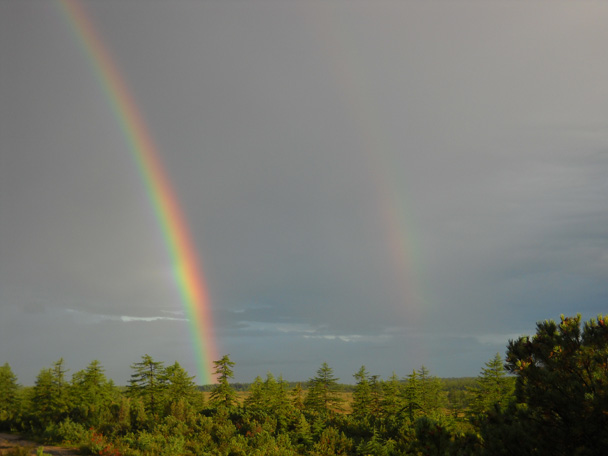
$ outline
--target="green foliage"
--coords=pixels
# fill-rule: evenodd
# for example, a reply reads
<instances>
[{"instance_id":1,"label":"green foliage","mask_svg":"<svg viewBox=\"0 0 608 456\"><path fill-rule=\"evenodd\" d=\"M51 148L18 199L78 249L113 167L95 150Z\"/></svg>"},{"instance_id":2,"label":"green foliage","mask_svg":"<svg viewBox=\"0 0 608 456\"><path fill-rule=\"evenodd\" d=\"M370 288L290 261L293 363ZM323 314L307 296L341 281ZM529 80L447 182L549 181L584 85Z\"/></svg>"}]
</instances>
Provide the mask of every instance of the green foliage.
<instances>
[{"instance_id":1,"label":"green foliage","mask_svg":"<svg viewBox=\"0 0 608 456\"><path fill-rule=\"evenodd\" d=\"M129 435L127 438L123 439L123 444L122 453L126 452L134 455L167 456L183 456L186 452L187 443L184 435L168 433L161 427L155 432L142 431L136 434ZM95 451L99 448L103 449L109 443L104 439L98 437L99 441L94 444L92 450ZM112 449L118 453L118 449L112 447Z\"/></svg>"},{"instance_id":2,"label":"green foliage","mask_svg":"<svg viewBox=\"0 0 608 456\"><path fill-rule=\"evenodd\" d=\"M311 411L323 414L328 414L341 411L343 400L339 394L340 389L338 382L338 378L334 377L332 370L325 361L317 371L317 375L309 380L309 387L304 404Z\"/></svg>"},{"instance_id":3,"label":"green foliage","mask_svg":"<svg viewBox=\"0 0 608 456\"><path fill-rule=\"evenodd\" d=\"M475 386L468 388L471 396L469 411L474 414L484 414L496 407L504 409L514 397L514 377L508 377L503 365L503 360L498 352L494 358L487 362L477 378Z\"/></svg>"},{"instance_id":4,"label":"green foliage","mask_svg":"<svg viewBox=\"0 0 608 456\"><path fill-rule=\"evenodd\" d=\"M38 447L36 450L36 456L52 456L51 454L47 453L44 452L44 447Z\"/></svg>"},{"instance_id":5,"label":"green foliage","mask_svg":"<svg viewBox=\"0 0 608 456\"><path fill-rule=\"evenodd\" d=\"M76 372L73 376L69 391L71 409L70 415L73 420L89 427L98 427L103 423L109 420L112 414L112 405L120 401L120 395L118 389L114 386L113 382L108 380L105 375L104 370L99 361L95 360L89 364L85 370Z\"/></svg>"},{"instance_id":6,"label":"green foliage","mask_svg":"<svg viewBox=\"0 0 608 456\"><path fill-rule=\"evenodd\" d=\"M90 436L89 430L81 423L72 421L69 417L59 423L51 423L46 426L42 435L44 440L48 442L61 442L72 445L79 445L87 441Z\"/></svg>"},{"instance_id":7,"label":"green foliage","mask_svg":"<svg viewBox=\"0 0 608 456\"><path fill-rule=\"evenodd\" d=\"M418 418L415 424L415 429L416 441L414 446L418 448L424 455L436 455L438 456L449 455L452 444L452 434L443 426L425 416Z\"/></svg>"},{"instance_id":8,"label":"green foliage","mask_svg":"<svg viewBox=\"0 0 608 456\"><path fill-rule=\"evenodd\" d=\"M251 409L256 409L264 407L267 400L263 381L261 377L257 376L253 383L251 384L249 393L248 397L244 401L245 406Z\"/></svg>"},{"instance_id":9,"label":"green foliage","mask_svg":"<svg viewBox=\"0 0 608 456\"><path fill-rule=\"evenodd\" d=\"M521 418L525 423L531 440L535 441L540 454L566 455L577 454L601 454L608 445L608 436L605 431L608 427L608 320L601 315L581 326L581 316L567 317L562 316L559 324L552 320L537 323L536 334L532 337L524 337L509 341L506 368L517 376L516 395L518 403L526 404L525 413Z\"/></svg>"},{"instance_id":10,"label":"green foliage","mask_svg":"<svg viewBox=\"0 0 608 456\"><path fill-rule=\"evenodd\" d=\"M417 371L414 370L408 377L404 389L405 409L408 419L412 422L423 416L428 417L437 417L447 405L447 395L444 390L441 380L431 375L424 365Z\"/></svg>"},{"instance_id":11,"label":"green foliage","mask_svg":"<svg viewBox=\"0 0 608 456\"><path fill-rule=\"evenodd\" d=\"M211 405L218 407L222 407L231 408L236 405L236 392L230 385L229 380L234 377L234 373L232 369L236 363L230 360L229 355L224 355L220 360L214 361L215 370L214 374L219 382L211 393Z\"/></svg>"},{"instance_id":12,"label":"green foliage","mask_svg":"<svg viewBox=\"0 0 608 456\"><path fill-rule=\"evenodd\" d=\"M7 363L0 368L0 407L6 428L25 430L41 440L61 441L80 446L86 454L112 456L270 455L285 456L312 455L438 455L461 456L530 455L602 455L608 442L608 323L602 315L582 325L580 317L538 323L536 335L509 342L505 367L499 354L484 364L478 378L439 380L423 366L402 380L395 374L385 380L369 373L363 365L354 375L356 383L348 394L325 362L321 365L305 391L300 384L290 384L272 374L256 378L241 406L231 383L234 364L227 355L215 362L216 383L207 408L189 375L177 362L167 368L147 355L133 365L134 373L126 390L118 389L107 379L99 362L95 360L66 383L63 359L39 373L34 387L20 388ZM353 398L344 408L344 396Z\"/></svg>"},{"instance_id":13,"label":"green foliage","mask_svg":"<svg viewBox=\"0 0 608 456\"><path fill-rule=\"evenodd\" d=\"M39 429L45 429L49 424L59 422L68 417L69 407L69 401L68 386L65 380L64 360L61 358L50 368L41 370L37 377L33 392L32 400L34 425Z\"/></svg>"},{"instance_id":14,"label":"green foliage","mask_svg":"<svg viewBox=\"0 0 608 456\"><path fill-rule=\"evenodd\" d=\"M304 402L304 391L300 383L297 383L291 392L291 398L292 404L296 409L301 410L305 407Z\"/></svg>"},{"instance_id":15,"label":"green foliage","mask_svg":"<svg viewBox=\"0 0 608 456\"><path fill-rule=\"evenodd\" d=\"M301 448L307 448L311 445L313 441L313 437L311 431L311 427L305 416L303 414L299 414L297 419L292 433L291 434L292 441L296 444Z\"/></svg>"},{"instance_id":16,"label":"green foliage","mask_svg":"<svg viewBox=\"0 0 608 456\"><path fill-rule=\"evenodd\" d=\"M113 443L106 438L103 434L96 432L92 432L88 443L82 447L84 449L91 453L90 454L102 456L120 456L120 453Z\"/></svg>"},{"instance_id":17,"label":"green foliage","mask_svg":"<svg viewBox=\"0 0 608 456\"><path fill-rule=\"evenodd\" d=\"M19 387L17 379L8 363L6 363L0 367L0 430L9 430L11 425L15 418L19 407L18 406L19 397L18 393Z\"/></svg>"},{"instance_id":18,"label":"green foliage","mask_svg":"<svg viewBox=\"0 0 608 456\"><path fill-rule=\"evenodd\" d=\"M369 373L363 365L358 372L353 375L357 382L352 398L353 398L352 405L353 415L356 417L364 417L372 414L374 410L372 402L372 390L369 379Z\"/></svg>"},{"instance_id":19,"label":"green foliage","mask_svg":"<svg viewBox=\"0 0 608 456\"><path fill-rule=\"evenodd\" d=\"M360 455L385 456L389 456L395 454L397 444L393 439L384 440L378 433L374 433L371 437L360 442L356 449L356 454Z\"/></svg>"},{"instance_id":20,"label":"green foliage","mask_svg":"<svg viewBox=\"0 0 608 456\"><path fill-rule=\"evenodd\" d=\"M328 426L322 432L319 439L313 446L309 454L313 456L338 455L344 455L351 454L355 443L342 432L332 426Z\"/></svg>"},{"instance_id":21,"label":"green foliage","mask_svg":"<svg viewBox=\"0 0 608 456\"><path fill-rule=\"evenodd\" d=\"M167 383L167 395L173 398L179 398L190 399L196 395L196 386L194 382L194 376L189 376L187 372L186 372L177 361L174 364L166 368L164 375Z\"/></svg>"},{"instance_id":22,"label":"green foliage","mask_svg":"<svg viewBox=\"0 0 608 456\"><path fill-rule=\"evenodd\" d=\"M485 456L497 456L526 455L547 454L545 453L539 453L536 449L535 437L529 428L530 424L528 417L527 408L524 404L520 404L510 403L506 410L496 408L487 412L483 419L478 422L479 430L479 434L481 438L482 454Z\"/></svg>"},{"instance_id":23,"label":"green foliage","mask_svg":"<svg viewBox=\"0 0 608 456\"><path fill-rule=\"evenodd\" d=\"M174 364L166 368L163 375L163 379L165 383L165 388L164 392L165 396L164 402L166 412L175 416L184 414L189 407L203 408L203 396L197 390L194 381L194 376L189 376L179 363L175 362Z\"/></svg>"},{"instance_id":24,"label":"green foliage","mask_svg":"<svg viewBox=\"0 0 608 456\"><path fill-rule=\"evenodd\" d=\"M32 449L31 447L23 446L16 446L10 449L9 449L7 453L3 453L7 456L29 456L31 453Z\"/></svg>"},{"instance_id":25,"label":"green foliage","mask_svg":"<svg viewBox=\"0 0 608 456\"><path fill-rule=\"evenodd\" d=\"M442 381L444 385L444 390L447 394L448 407L456 417L462 411L470 409L471 396L470 389L477 386L477 377L463 377L461 378L443 378ZM514 378L512 378L512 383L514 386Z\"/></svg>"},{"instance_id":26,"label":"green foliage","mask_svg":"<svg viewBox=\"0 0 608 456\"><path fill-rule=\"evenodd\" d=\"M381 382L381 409L384 417L392 417L397 415L401 411L404 406L403 402L402 385L398 377L394 371L389 379Z\"/></svg>"},{"instance_id":27,"label":"green foliage","mask_svg":"<svg viewBox=\"0 0 608 456\"><path fill-rule=\"evenodd\" d=\"M243 403L246 410L252 412L255 416L268 422L271 416L275 423L272 432L286 429L292 422L297 410L293 404L288 391L287 383L280 376L277 381L272 373L268 373L265 382L258 376L251 386L249 394Z\"/></svg>"},{"instance_id":28,"label":"green foliage","mask_svg":"<svg viewBox=\"0 0 608 456\"><path fill-rule=\"evenodd\" d=\"M127 390L129 397L143 399L145 406L145 410L152 415L158 415L162 408L163 403L163 395L166 389L166 377L163 363L154 361L152 357L146 354L139 363L135 363L131 366L134 371L131 377Z\"/></svg>"}]
</instances>

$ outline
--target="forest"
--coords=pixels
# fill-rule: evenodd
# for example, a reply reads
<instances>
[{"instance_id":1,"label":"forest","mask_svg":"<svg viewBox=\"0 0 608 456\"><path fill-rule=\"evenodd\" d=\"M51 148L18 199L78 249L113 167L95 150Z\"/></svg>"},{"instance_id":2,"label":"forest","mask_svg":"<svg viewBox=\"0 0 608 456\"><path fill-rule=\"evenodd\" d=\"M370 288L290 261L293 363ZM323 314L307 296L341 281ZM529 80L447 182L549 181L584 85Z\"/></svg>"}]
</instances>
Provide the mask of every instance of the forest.
<instances>
[{"instance_id":1,"label":"forest","mask_svg":"<svg viewBox=\"0 0 608 456\"><path fill-rule=\"evenodd\" d=\"M231 383L236 365L227 354L214 363L217 382L209 391L201 391L178 362L167 366L146 354L133 365L129 384L121 388L108 379L100 362L94 361L68 378L63 359L40 371L33 387L22 387L7 363L0 367L0 431L25 435L44 443L59 443L76 448L84 455L120 456L235 455L383 455L605 455L608 442L608 323L603 315L591 320L561 316L559 321L547 320L536 323L536 334L508 341L505 358L498 354L483 365L476 379L438 379L424 365L400 378L395 374L385 380L371 373L363 366L353 374L355 384L347 391L325 362L307 382L291 384L269 372L265 378L258 377L242 392Z\"/></svg>"}]
</instances>

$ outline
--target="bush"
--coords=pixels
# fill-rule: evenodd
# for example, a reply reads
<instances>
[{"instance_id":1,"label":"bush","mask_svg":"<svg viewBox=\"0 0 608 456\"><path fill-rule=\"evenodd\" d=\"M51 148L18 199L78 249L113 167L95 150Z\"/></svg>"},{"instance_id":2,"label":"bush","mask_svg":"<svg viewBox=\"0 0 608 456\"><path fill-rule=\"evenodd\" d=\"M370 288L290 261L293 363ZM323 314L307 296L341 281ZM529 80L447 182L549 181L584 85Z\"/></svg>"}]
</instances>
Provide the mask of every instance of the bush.
<instances>
[{"instance_id":1,"label":"bush","mask_svg":"<svg viewBox=\"0 0 608 456\"><path fill-rule=\"evenodd\" d=\"M119 451L114 446L110 441L109 443L101 433L91 432L88 443L84 445L83 450L88 450L92 455L103 456L121 456Z\"/></svg>"},{"instance_id":2,"label":"bush","mask_svg":"<svg viewBox=\"0 0 608 456\"><path fill-rule=\"evenodd\" d=\"M12 448L11 448L8 453L5 454L8 456L29 456L33 447L29 446L16 446Z\"/></svg>"},{"instance_id":3,"label":"bush","mask_svg":"<svg viewBox=\"0 0 608 456\"><path fill-rule=\"evenodd\" d=\"M57 438L62 442L71 445L77 445L85 442L89 440L91 431L87 430L83 425L72 421L68 418L59 424L56 431Z\"/></svg>"}]
</instances>

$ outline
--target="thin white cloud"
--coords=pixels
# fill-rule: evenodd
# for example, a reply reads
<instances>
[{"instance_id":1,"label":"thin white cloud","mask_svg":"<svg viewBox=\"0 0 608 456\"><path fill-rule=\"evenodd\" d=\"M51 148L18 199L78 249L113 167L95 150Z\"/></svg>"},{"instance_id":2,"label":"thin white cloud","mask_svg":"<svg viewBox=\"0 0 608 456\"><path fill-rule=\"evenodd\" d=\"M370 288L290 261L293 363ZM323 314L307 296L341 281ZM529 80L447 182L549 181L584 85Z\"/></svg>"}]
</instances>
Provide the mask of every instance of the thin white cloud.
<instances>
[{"instance_id":1,"label":"thin white cloud","mask_svg":"<svg viewBox=\"0 0 608 456\"><path fill-rule=\"evenodd\" d=\"M277 331L285 333L300 333L298 334L306 333L304 334L310 333L314 333L317 331L305 325L300 325L294 324L286 325L280 324L282 325L277 325Z\"/></svg>"},{"instance_id":2,"label":"thin white cloud","mask_svg":"<svg viewBox=\"0 0 608 456\"><path fill-rule=\"evenodd\" d=\"M356 334L348 335L324 334L315 334L311 335L304 335L303 337L306 339L316 339L335 340L339 340L345 342L384 342L391 338L389 335L378 335L374 336L370 335L360 335Z\"/></svg>"},{"instance_id":3,"label":"thin white cloud","mask_svg":"<svg viewBox=\"0 0 608 456\"><path fill-rule=\"evenodd\" d=\"M338 340L344 342L385 342L393 336L387 334L373 335L349 334L336 334L332 333L328 334L324 333L324 328L316 328L310 325L304 324L291 324L267 322L257 322L243 321L239 323L243 325L240 330L244 330L265 332L269 335L278 333L294 335L305 339L330 340Z\"/></svg>"},{"instance_id":4,"label":"thin white cloud","mask_svg":"<svg viewBox=\"0 0 608 456\"><path fill-rule=\"evenodd\" d=\"M120 320L124 322L129 322L140 321L149 322L162 320L169 321L189 321L185 318L180 318L160 316L146 317L120 316Z\"/></svg>"},{"instance_id":5,"label":"thin white cloud","mask_svg":"<svg viewBox=\"0 0 608 456\"><path fill-rule=\"evenodd\" d=\"M269 322L247 321L240 321L238 322L241 326L241 330L258 331L273 333L293 333L297 334L308 333L315 333L317 330L310 326L305 324L290 324Z\"/></svg>"},{"instance_id":6,"label":"thin white cloud","mask_svg":"<svg viewBox=\"0 0 608 456\"><path fill-rule=\"evenodd\" d=\"M165 316L152 316L144 317L125 315L118 316L114 315L95 314L93 313L85 312L73 309L65 309L65 312L78 318L80 322L92 324L100 323L106 321L136 322L137 321L149 322L158 321L188 321L188 319L184 318ZM165 311L160 311L173 314L178 314L181 312Z\"/></svg>"}]
</instances>

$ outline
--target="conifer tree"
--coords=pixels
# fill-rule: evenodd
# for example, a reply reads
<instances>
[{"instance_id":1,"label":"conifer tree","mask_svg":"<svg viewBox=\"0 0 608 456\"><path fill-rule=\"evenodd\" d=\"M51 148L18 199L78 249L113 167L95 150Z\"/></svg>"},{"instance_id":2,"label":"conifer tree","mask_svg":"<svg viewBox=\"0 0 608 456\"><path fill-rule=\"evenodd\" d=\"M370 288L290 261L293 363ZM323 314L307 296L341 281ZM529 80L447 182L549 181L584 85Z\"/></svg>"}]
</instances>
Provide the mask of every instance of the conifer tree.
<instances>
[{"instance_id":1,"label":"conifer tree","mask_svg":"<svg viewBox=\"0 0 608 456\"><path fill-rule=\"evenodd\" d=\"M51 368L44 368L38 373L33 390L32 398L33 414L40 426L44 428L47 423L55 420L55 412L59 394L57 389L53 382L53 376Z\"/></svg>"},{"instance_id":2,"label":"conifer tree","mask_svg":"<svg viewBox=\"0 0 608 456\"><path fill-rule=\"evenodd\" d=\"M104 369L101 365L99 361L95 360L88 365L86 369L76 372L72 377L72 381L70 387L71 418L89 426L98 426L109 414L109 409L113 401L118 401L118 391L115 387L112 381L106 378Z\"/></svg>"},{"instance_id":3,"label":"conifer tree","mask_svg":"<svg viewBox=\"0 0 608 456\"><path fill-rule=\"evenodd\" d=\"M59 360L53 363L52 370L54 382L60 387L63 388L66 384L66 375L65 375L68 371L64 366L64 359L60 358Z\"/></svg>"},{"instance_id":4,"label":"conifer tree","mask_svg":"<svg viewBox=\"0 0 608 456\"><path fill-rule=\"evenodd\" d=\"M520 417L529 435L544 452L538 454L566 455L577 454L604 454L608 445L608 348L608 316L598 315L597 319L590 319L581 329L581 314L574 317L562 317L559 324L552 320L537 323L536 334L532 337L525 336L508 342L506 369L516 375L516 400L525 405L526 415Z\"/></svg>"},{"instance_id":5,"label":"conifer tree","mask_svg":"<svg viewBox=\"0 0 608 456\"><path fill-rule=\"evenodd\" d=\"M235 363L229 359L229 355L224 355L220 360L214 361L215 370L214 373L218 381L218 383L211 393L211 405L218 407L222 406L223 407L230 408L236 405L236 392L230 384L229 381L234 375L232 368L234 367Z\"/></svg>"},{"instance_id":6,"label":"conifer tree","mask_svg":"<svg viewBox=\"0 0 608 456\"><path fill-rule=\"evenodd\" d=\"M0 430L5 430L9 429L12 421L16 415L18 400L18 395L17 395L19 387L16 376L13 372L9 364L7 363L0 367Z\"/></svg>"},{"instance_id":7,"label":"conifer tree","mask_svg":"<svg viewBox=\"0 0 608 456\"><path fill-rule=\"evenodd\" d=\"M271 372L268 372L266 381L264 382L264 386L269 398L268 407L273 414L282 416L286 414L292 406L288 394L288 385L281 375L276 379Z\"/></svg>"},{"instance_id":8,"label":"conifer tree","mask_svg":"<svg viewBox=\"0 0 608 456\"><path fill-rule=\"evenodd\" d=\"M263 407L265 403L265 397L264 384L262 378L258 375L250 386L248 395L244 402L247 407L253 409L259 409Z\"/></svg>"},{"instance_id":9,"label":"conifer tree","mask_svg":"<svg viewBox=\"0 0 608 456\"><path fill-rule=\"evenodd\" d=\"M370 388L371 402L370 404L371 412L375 417L381 414L382 408L382 402L383 398L382 387L379 375L370 375L369 380L368 378Z\"/></svg>"},{"instance_id":10,"label":"conifer tree","mask_svg":"<svg viewBox=\"0 0 608 456\"><path fill-rule=\"evenodd\" d=\"M183 399L187 401L191 401L197 393L194 381L194 376L190 376L177 361L172 365L167 367L164 372L164 380L166 384L166 395L170 403Z\"/></svg>"},{"instance_id":11,"label":"conifer tree","mask_svg":"<svg viewBox=\"0 0 608 456\"><path fill-rule=\"evenodd\" d=\"M408 418L412 421L421 416L425 416L430 417L437 414L441 408L445 407L447 403L447 396L443 390L443 386L440 380L435 377L430 375L429 370L423 365L418 371L414 370L408 377L404 390L405 406Z\"/></svg>"},{"instance_id":12,"label":"conifer tree","mask_svg":"<svg viewBox=\"0 0 608 456\"><path fill-rule=\"evenodd\" d=\"M353 416L360 418L371 414L372 408L372 392L368 378L369 374L366 370L365 366L361 366L361 368L353 375L357 382L352 395L352 412Z\"/></svg>"},{"instance_id":13,"label":"conifer tree","mask_svg":"<svg viewBox=\"0 0 608 456\"><path fill-rule=\"evenodd\" d=\"M420 379L417 371L413 369L412 374L407 376L407 381L403 390L405 402L405 410L410 421L414 421L417 417L422 415L422 400Z\"/></svg>"},{"instance_id":14,"label":"conifer tree","mask_svg":"<svg viewBox=\"0 0 608 456\"><path fill-rule=\"evenodd\" d=\"M295 443L305 448L312 443L312 436L311 429L310 425L303 414L298 414L295 424L295 428L292 434L292 438ZM301 454L305 454L304 452Z\"/></svg>"},{"instance_id":15,"label":"conifer tree","mask_svg":"<svg viewBox=\"0 0 608 456\"><path fill-rule=\"evenodd\" d=\"M433 415L434 414L447 405L447 395L443 390L443 385L440 379L431 375L428 369L423 365L418 371L421 388L421 405L423 413L427 416Z\"/></svg>"},{"instance_id":16,"label":"conifer tree","mask_svg":"<svg viewBox=\"0 0 608 456\"><path fill-rule=\"evenodd\" d=\"M395 416L403 407L402 391L403 387L398 377L394 371L391 376L386 380L381 382L381 392L382 390L381 406L382 412L384 416Z\"/></svg>"},{"instance_id":17,"label":"conifer tree","mask_svg":"<svg viewBox=\"0 0 608 456\"><path fill-rule=\"evenodd\" d=\"M277 398L276 396L279 391L278 385L276 380L274 376L271 372L268 372L266 378L262 383L263 401L263 407L269 412L274 413L275 405Z\"/></svg>"},{"instance_id":18,"label":"conifer tree","mask_svg":"<svg viewBox=\"0 0 608 456\"><path fill-rule=\"evenodd\" d=\"M302 387L300 383L297 383L291 392L291 400L292 404L296 409L301 410L304 408L304 392Z\"/></svg>"},{"instance_id":19,"label":"conifer tree","mask_svg":"<svg viewBox=\"0 0 608 456\"><path fill-rule=\"evenodd\" d=\"M127 393L130 397L137 398L141 398L144 402L146 410L153 414L158 414L161 409L163 394L166 388L166 380L164 367L164 363L155 361L150 355L145 354L140 362L132 364L131 367L134 371L132 375L127 389Z\"/></svg>"},{"instance_id":20,"label":"conifer tree","mask_svg":"<svg viewBox=\"0 0 608 456\"><path fill-rule=\"evenodd\" d=\"M42 369L38 375L36 381L33 391L32 404L34 407L34 414L42 428L53 422L57 423L63 420L67 416L69 409L69 402L67 386L65 379L65 374L64 361L61 357L51 368Z\"/></svg>"},{"instance_id":21,"label":"conifer tree","mask_svg":"<svg viewBox=\"0 0 608 456\"><path fill-rule=\"evenodd\" d=\"M509 378L503 366L503 361L499 353L496 353L495 357L487 362L477 378L475 386L468 388L471 395L470 411L475 414L486 413L491 410L496 406L504 409L513 397L514 389L514 378Z\"/></svg>"},{"instance_id":22,"label":"conifer tree","mask_svg":"<svg viewBox=\"0 0 608 456\"><path fill-rule=\"evenodd\" d=\"M305 401L306 408L322 413L328 413L342 410L342 405L343 399L340 397L339 390L338 378L334 377L332 369L325 361L317 371L317 376L309 380L309 389Z\"/></svg>"}]
</instances>

